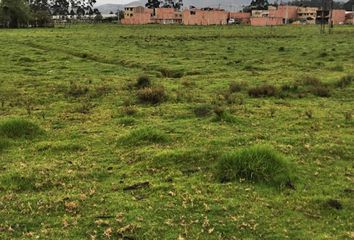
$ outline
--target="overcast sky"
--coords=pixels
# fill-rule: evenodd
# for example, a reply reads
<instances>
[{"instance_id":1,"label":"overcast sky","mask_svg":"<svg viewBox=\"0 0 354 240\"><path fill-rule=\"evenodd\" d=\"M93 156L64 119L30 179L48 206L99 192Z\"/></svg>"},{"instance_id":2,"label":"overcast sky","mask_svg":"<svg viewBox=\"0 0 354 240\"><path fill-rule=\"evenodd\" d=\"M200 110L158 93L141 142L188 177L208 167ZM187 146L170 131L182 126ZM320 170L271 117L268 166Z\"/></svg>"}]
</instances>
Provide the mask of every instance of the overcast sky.
<instances>
[{"instance_id":1,"label":"overcast sky","mask_svg":"<svg viewBox=\"0 0 354 240\"><path fill-rule=\"evenodd\" d=\"M126 4L131 2L134 0L97 0L97 1L96 5L100 5L108 3L121 4Z\"/></svg>"}]
</instances>

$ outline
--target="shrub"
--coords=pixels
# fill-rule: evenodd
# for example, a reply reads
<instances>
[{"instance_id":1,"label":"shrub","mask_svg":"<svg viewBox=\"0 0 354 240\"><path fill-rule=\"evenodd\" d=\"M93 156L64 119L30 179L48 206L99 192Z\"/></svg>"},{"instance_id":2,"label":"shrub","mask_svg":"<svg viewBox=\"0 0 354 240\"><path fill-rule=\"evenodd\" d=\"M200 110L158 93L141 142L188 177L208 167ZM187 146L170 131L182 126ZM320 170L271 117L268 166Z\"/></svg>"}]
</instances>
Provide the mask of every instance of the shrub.
<instances>
[{"instance_id":1,"label":"shrub","mask_svg":"<svg viewBox=\"0 0 354 240\"><path fill-rule=\"evenodd\" d=\"M259 86L249 89L248 93L249 95L249 96L258 98L261 97L269 97L276 96L278 91L276 87L271 85L261 85L263 86Z\"/></svg>"},{"instance_id":2,"label":"shrub","mask_svg":"<svg viewBox=\"0 0 354 240\"><path fill-rule=\"evenodd\" d=\"M122 137L117 141L122 145L131 145L152 144L167 143L169 139L167 135L162 131L158 129L150 127L146 128L142 128L131 131L128 135Z\"/></svg>"},{"instance_id":3,"label":"shrub","mask_svg":"<svg viewBox=\"0 0 354 240\"><path fill-rule=\"evenodd\" d=\"M136 82L136 85L135 85L138 89L147 88L145 87L150 87L151 83L150 78L146 75L143 75L139 76Z\"/></svg>"},{"instance_id":4,"label":"shrub","mask_svg":"<svg viewBox=\"0 0 354 240\"><path fill-rule=\"evenodd\" d=\"M0 124L0 135L6 136L6 137L15 139L20 138L29 138L27 139L33 138L39 135L44 132L37 125L33 123L23 119L12 119L5 121Z\"/></svg>"},{"instance_id":5,"label":"shrub","mask_svg":"<svg viewBox=\"0 0 354 240\"><path fill-rule=\"evenodd\" d=\"M337 87L343 88L348 86L351 85L354 80L354 76L352 75L349 75L342 77L336 84Z\"/></svg>"},{"instance_id":6,"label":"shrub","mask_svg":"<svg viewBox=\"0 0 354 240\"><path fill-rule=\"evenodd\" d=\"M212 110L212 107L210 105L206 104L204 104L197 106L194 110L194 114L198 117L205 117L210 115Z\"/></svg>"},{"instance_id":7,"label":"shrub","mask_svg":"<svg viewBox=\"0 0 354 240\"><path fill-rule=\"evenodd\" d=\"M249 148L234 152L223 154L218 163L217 176L221 182L236 181L240 179L245 179L254 182L264 183L278 187L282 187L291 184L290 166L286 158L268 146L254 146Z\"/></svg>"},{"instance_id":8,"label":"shrub","mask_svg":"<svg viewBox=\"0 0 354 240\"><path fill-rule=\"evenodd\" d=\"M324 97L330 97L331 95L330 89L328 87L324 86L316 86L311 89L311 93L315 95L315 96Z\"/></svg>"},{"instance_id":9,"label":"shrub","mask_svg":"<svg viewBox=\"0 0 354 240\"><path fill-rule=\"evenodd\" d=\"M231 82L229 86L229 91L232 93L238 92L242 91L246 86L247 88L247 84L244 82Z\"/></svg>"},{"instance_id":10,"label":"shrub","mask_svg":"<svg viewBox=\"0 0 354 240\"><path fill-rule=\"evenodd\" d=\"M139 90L137 93L138 98L141 102L146 103L156 104L160 103L164 101L166 97L166 93L165 92L164 87L160 86L161 87L150 87Z\"/></svg>"}]
</instances>

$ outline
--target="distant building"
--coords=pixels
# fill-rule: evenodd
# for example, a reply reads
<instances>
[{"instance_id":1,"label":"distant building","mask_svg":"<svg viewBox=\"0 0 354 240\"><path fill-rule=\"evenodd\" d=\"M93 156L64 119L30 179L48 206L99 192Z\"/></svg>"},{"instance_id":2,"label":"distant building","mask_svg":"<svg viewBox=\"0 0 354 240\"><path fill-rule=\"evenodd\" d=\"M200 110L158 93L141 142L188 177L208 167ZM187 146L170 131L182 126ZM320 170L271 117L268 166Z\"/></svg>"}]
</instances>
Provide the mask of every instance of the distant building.
<instances>
[{"instance_id":1,"label":"distant building","mask_svg":"<svg viewBox=\"0 0 354 240\"><path fill-rule=\"evenodd\" d=\"M314 7L298 7L297 13L297 17L300 22L302 23L311 24L315 24L316 22L316 20L318 8Z\"/></svg>"},{"instance_id":2,"label":"distant building","mask_svg":"<svg viewBox=\"0 0 354 240\"><path fill-rule=\"evenodd\" d=\"M198 9L196 8L192 8L188 10L184 10L182 16L182 21L184 25L223 25L227 24L228 17L228 13L224 10L223 9L207 8Z\"/></svg>"},{"instance_id":3,"label":"distant building","mask_svg":"<svg viewBox=\"0 0 354 240\"><path fill-rule=\"evenodd\" d=\"M322 22L326 24L332 19L332 24L338 24L353 23L352 13L349 13L344 10L322 11L317 8L311 7L302 7L286 5L280 5L279 7L271 6L266 10L254 10L250 13L236 12L226 12L225 10L217 8L205 8L199 9L195 8L187 9L182 12L173 8L157 8L154 10L139 6L129 6L124 8L124 17L121 21L122 24L173 24L196 25L222 25L230 23L245 24L249 24L253 26L270 26L287 24L291 23L296 24L302 23L303 24L318 24Z\"/></svg>"},{"instance_id":4,"label":"distant building","mask_svg":"<svg viewBox=\"0 0 354 240\"><path fill-rule=\"evenodd\" d=\"M152 23L151 18L151 17L153 13L152 9L145 8L141 6L126 6L124 10L124 19L121 20L122 25L123 24L138 25L143 24L147 24Z\"/></svg>"}]
</instances>

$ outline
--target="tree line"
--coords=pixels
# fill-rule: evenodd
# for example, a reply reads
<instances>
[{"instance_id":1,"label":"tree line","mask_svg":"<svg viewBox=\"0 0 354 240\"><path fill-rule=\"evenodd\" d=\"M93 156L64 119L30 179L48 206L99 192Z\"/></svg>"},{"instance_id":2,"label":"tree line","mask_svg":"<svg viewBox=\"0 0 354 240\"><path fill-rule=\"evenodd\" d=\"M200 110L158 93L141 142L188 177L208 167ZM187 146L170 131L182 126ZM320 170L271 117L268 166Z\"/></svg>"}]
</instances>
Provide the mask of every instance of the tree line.
<instances>
[{"instance_id":1,"label":"tree line","mask_svg":"<svg viewBox=\"0 0 354 240\"><path fill-rule=\"evenodd\" d=\"M102 17L99 11L93 7L97 0L0 0L0 26L14 28L32 26L43 27L52 25L52 16L59 16L60 18L65 19L69 16L75 16L80 19L81 17L85 16L102 18Z\"/></svg>"}]
</instances>

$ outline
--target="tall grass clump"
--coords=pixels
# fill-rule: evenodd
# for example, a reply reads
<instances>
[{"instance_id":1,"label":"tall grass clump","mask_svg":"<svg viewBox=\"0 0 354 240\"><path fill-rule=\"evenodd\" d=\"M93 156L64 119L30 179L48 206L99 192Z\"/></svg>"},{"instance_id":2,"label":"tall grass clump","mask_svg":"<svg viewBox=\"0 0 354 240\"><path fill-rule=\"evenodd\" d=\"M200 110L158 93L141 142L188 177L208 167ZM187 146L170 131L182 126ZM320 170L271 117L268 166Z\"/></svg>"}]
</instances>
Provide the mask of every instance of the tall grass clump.
<instances>
[{"instance_id":1,"label":"tall grass clump","mask_svg":"<svg viewBox=\"0 0 354 240\"><path fill-rule=\"evenodd\" d=\"M10 119L0 123L0 136L4 136L12 139L25 138L30 139L42 134L43 130L37 125L29 121L22 119Z\"/></svg>"},{"instance_id":2,"label":"tall grass clump","mask_svg":"<svg viewBox=\"0 0 354 240\"><path fill-rule=\"evenodd\" d=\"M249 148L234 152L225 153L220 159L217 168L217 176L221 182L237 181L240 179L245 179L252 182L263 183L277 187L283 187L291 184L291 171L288 160L283 156L268 146L254 146Z\"/></svg>"},{"instance_id":3,"label":"tall grass clump","mask_svg":"<svg viewBox=\"0 0 354 240\"><path fill-rule=\"evenodd\" d=\"M144 103L157 104L163 102L166 98L166 93L164 87L160 86L156 87L148 87L141 89L137 92L137 96L140 102Z\"/></svg>"},{"instance_id":4,"label":"tall grass clump","mask_svg":"<svg viewBox=\"0 0 354 240\"><path fill-rule=\"evenodd\" d=\"M129 134L118 139L118 143L121 145L134 145L153 144L161 144L165 143L169 141L169 139L168 135L164 132L158 129L150 127L146 127L148 128L142 128L131 131Z\"/></svg>"},{"instance_id":5,"label":"tall grass clump","mask_svg":"<svg viewBox=\"0 0 354 240\"><path fill-rule=\"evenodd\" d=\"M248 92L249 96L257 98L264 97L273 97L277 95L278 91L278 90L275 86L271 85L260 85L262 86L258 86L251 88L250 88Z\"/></svg>"},{"instance_id":6,"label":"tall grass clump","mask_svg":"<svg viewBox=\"0 0 354 240\"><path fill-rule=\"evenodd\" d=\"M142 75L137 78L135 86L139 89L140 89L144 88L149 87L151 86L151 82L149 77L146 75Z\"/></svg>"}]
</instances>

